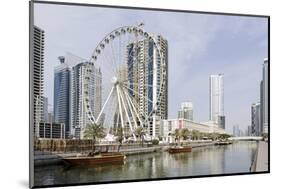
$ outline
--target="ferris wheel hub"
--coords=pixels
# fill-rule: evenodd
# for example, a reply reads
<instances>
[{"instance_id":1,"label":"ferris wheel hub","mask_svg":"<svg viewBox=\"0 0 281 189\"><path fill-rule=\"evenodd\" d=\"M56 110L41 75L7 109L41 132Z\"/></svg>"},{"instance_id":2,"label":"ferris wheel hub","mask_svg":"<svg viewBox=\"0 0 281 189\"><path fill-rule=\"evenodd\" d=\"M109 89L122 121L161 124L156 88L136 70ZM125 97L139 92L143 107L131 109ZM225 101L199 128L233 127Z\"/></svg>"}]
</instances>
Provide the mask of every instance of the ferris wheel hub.
<instances>
[{"instance_id":1,"label":"ferris wheel hub","mask_svg":"<svg viewBox=\"0 0 281 189\"><path fill-rule=\"evenodd\" d=\"M111 80L114 85L116 85L118 82L118 78L115 76L113 76Z\"/></svg>"}]
</instances>

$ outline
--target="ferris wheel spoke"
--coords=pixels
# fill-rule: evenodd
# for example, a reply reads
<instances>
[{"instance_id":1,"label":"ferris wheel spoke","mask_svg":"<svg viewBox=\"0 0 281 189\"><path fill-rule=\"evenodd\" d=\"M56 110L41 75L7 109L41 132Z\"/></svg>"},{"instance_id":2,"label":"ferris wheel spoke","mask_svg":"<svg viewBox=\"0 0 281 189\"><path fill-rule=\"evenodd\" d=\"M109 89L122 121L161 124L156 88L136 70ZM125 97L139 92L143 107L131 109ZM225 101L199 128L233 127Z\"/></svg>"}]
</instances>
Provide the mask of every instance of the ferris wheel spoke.
<instances>
[{"instance_id":1,"label":"ferris wheel spoke","mask_svg":"<svg viewBox=\"0 0 281 189\"><path fill-rule=\"evenodd\" d=\"M103 122L104 127L108 128L108 132L112 131L112 130L114 126L114 117L116 113L116 106L117 108L116 99L116 95L115 95L116 93L114 92L111 97L109 102L108 103L104 112L106 112L102 115L104 116L103 119L104 119Z\"/></svg>"},{"instance_id":2,"label":"ferris wheel spoke","mask_svg":"<svg viewBox=\"0 0 281 189\"><path fill-rule=\"evenodd\" d=\"M97 124L99 120L102 113L103 113L104 109L110 98L114 89L114 88L113 86L103 106L96 120L96 122Z\"/></svg>"},{"instance_id":3,"label":"ferris wheel spoke","mask_svg":"<svg viewBox=\"0 0 281 189\"><path fill-rule=\"evenodd\" d=\"M143 127L143 123L139 115L139 114L136 109L131 99L131 98L125 90L124 91L125 95L128 102L129 105L130 103L131 108L132 108L134 113L137 117L140 123L141 127ZM136 119L134 118L135 123L136 121Z\"/></svg>"},{"instance_id":4,"label":"ferris wheel spoke","mask_svg":"<svg viewBox=\"0 0 281 189\"><path fill-rule=\"evenodd\" d=\"M123 115L121 104L121 101L119 92L119 88L117 87L116 89L118 101L118 104L120 116L121 120L120 118L121 122L121 125L124 131L124 128L125 130Z\"/></svg>"},{"instance_id":5,"label":"ferris wheel spoke","mask_svg":"<svg viewBox=\"0 0 281 189\"><path fill-rule=\"evenodd\" d=\"M135 111L134 113L133 108L130 103L128 99L127 94L126 95L125 91L123 91L125 98L126 101L128 105L128 108L131 114L134 124L134 128L137 128L138 126L137 121L135 120L137 120L135 115Z\"/></svg>"},{"instance_id":6,"label":"ferris wheel spoke","mask_svg":"<svg viewBox=\"0 0 281 189\"><path fill-rule=\"evenodd\" d=\"M127 87L128 86L124 86L125 88L131 91L140 96L140 93L135 91L135 90L132 89ZM141 97L145 98L148 102L153 103L153 101L148 98L144 96Z\"/></svg>"},{"instance_id":7,"label":"ferris wheel spoke","mask_svg":"<svg viewBox=\"0 0 281 189\"><path fill-rule=\"evenodd\" d=\"M122 90L118 85L117 88L118 86L119 97L120 95L121 105L122 103L127 119L128 124L129 122L129 126L135 140L136 140L136 137L133 130L131 121L130 120L127 108L123 97Z\"/></svg>"},{"instance_id":8,"label":"ferris wheel spoke","mask_svg":"<svg viewBox=\"0 0 281 189\"><path fill-rule=\"evenodd\" d=\"M133 102L132 101L133 101L137 104L140 104L136 102L136 98L135 100L134 98L130 96L128 92L126 92L128 95L129 99L133 100L131 101L131 103L133 106L135 110L137 115L138 115L139 120L142 120L141 118L144 118L143 119L143 122L141 123L144 127L144 123L146 123L151 116L153 111L151 111L145 115L139 111L137 112L136 108L135 107ZM141 116L141 117L140 119L140 114ZM152 105L152 102L151 103ZM153 110L153 107L152 108Z\"/></svg>"}]
</instances>

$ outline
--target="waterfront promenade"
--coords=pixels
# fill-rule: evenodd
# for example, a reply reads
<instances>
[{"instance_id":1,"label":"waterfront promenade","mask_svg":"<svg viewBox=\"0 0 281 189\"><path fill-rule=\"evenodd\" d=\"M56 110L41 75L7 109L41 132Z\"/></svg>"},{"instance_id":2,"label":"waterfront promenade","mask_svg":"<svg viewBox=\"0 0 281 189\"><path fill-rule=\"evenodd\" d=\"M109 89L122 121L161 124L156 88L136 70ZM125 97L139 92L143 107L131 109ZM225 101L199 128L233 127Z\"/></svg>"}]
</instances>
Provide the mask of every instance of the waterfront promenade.
<instances>
[{"instance_id":1,"label":"waterfront promenade","mask_svg":"<svg viewBox=\"0 0 281 189\"><path fill-rule=\"evenodd\" d=\"M268 143L263 141L259 141L259 142L255 158L253 163L251 167L251 172L261 172L268 171Z\"/></svg>"},{"instance_id":2,"label":"waterfront promenade","mask_svg":"<svg viewBox=\"0 0 281 189\"><path fill-rule=\"evenodd\" d=\"M63 158L69 157L73 157L79 155L86 154L90 151L83 151L85 152L77 151L75 152L71 151L65 153L61 152L40 151L36 151L35 154L34 158L35 162L35 165L42 165L59 164L61 163ZM120 152L124 154L125 155L134 155L150 153L162 151L166 151L167 149L176 144L166 144L152 145L150 146L146 144L142 146L139 144L136 144L132 145L124 145L120 148ZM196 148L214 145L215 143L216 142L206 141L194 141L190 142L184 142L181 144L191 146L192 148ZM115 144L111 144L109 149L108 152L116 152L117 146L119 146ZM98 147L103 147L99 149L105 149L107 145L98 145Z\"/></svg>"}]
</instances>

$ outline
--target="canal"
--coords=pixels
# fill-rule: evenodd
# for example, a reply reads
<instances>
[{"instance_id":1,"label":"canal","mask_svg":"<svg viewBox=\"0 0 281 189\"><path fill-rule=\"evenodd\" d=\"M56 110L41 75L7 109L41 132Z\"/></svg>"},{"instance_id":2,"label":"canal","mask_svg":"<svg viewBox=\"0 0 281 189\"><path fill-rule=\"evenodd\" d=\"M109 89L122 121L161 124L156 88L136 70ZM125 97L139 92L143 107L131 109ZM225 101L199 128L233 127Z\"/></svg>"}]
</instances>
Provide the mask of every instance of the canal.
<instances>
[{"instance_id":1,"label":"canal","mask_svg":"<svg viewBox=\"0 0 281 189\"><path fill-rule=\"evenodd\" d=\"M109 181L130 180L155 178L174 177L189 176L208 175L217 174L249 172L249 169L257 148L257 143L254 141L241 141L225 146L214 146L195 148L189 153L170 154L166 152L161 152L146 154L127 156L126 162L121 165L105 165L86 167L66 167L62 165L49 166L35 167L35 185L71 184L74 183L101 182Z\"/></svg>"}]
</instances>

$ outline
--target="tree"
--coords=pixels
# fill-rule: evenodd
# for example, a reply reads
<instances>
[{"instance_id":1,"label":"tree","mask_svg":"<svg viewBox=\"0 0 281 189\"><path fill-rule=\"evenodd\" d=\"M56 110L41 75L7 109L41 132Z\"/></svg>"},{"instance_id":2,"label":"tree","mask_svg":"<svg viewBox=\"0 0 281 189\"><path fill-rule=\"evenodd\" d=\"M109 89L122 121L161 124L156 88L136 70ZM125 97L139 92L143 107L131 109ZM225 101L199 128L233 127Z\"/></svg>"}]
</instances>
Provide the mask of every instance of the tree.
<instances>
[{"instance_id":1,"label":"tree","mask_svg":"<svg viewBox=\"0 0 281 189\"><path fill-rule=\"evenodd\" d=\"M139 138L141 142L142 147L143 145L144 137L146 133L146 130L142 127L137 127L135 131L136 132L134 132L138 139Z\"/></svg>"},{"instance_id":2,"label":"tree","mask_svg":"<svg viewBox=\"0 0 281 189\"><path fill-rule=\"evenodd\" d=\"M117 136L117 140L119 143L118 148L118 152L119 152L122 145L123 139L124 141L124 137L123 128L122 127L118 127L115 134Z\"/></svg>"},{"instance_id":3,"label":"tree","mask_svg":"<svg viewBox=\"0 0 281 189\"><path fill-rule=\"evenodd\" d=\"M199 132L196 130L192 130L192 138L193 140L197 140L199 136Z\"/></svg>"},{"instance_id":4,"label":"tree","mask_svg":"<svg viewBox=\"0 0 281 189\"><path fill-rule=\"evenodd\" d=\"M173 136L175 136L176 146L178 141L179 142L181 137L181 133L180 129L175 129L174 134L173 132Z\"/></svg>"},{"instance_id":5,"label":"tree","mask_svg":"<svg viewBox=\"0 0 281 189\"><path fill-rule=\"evenodd\" d=\"M181 136L182 136L184 140L186 140L190 134L190 132L187 128L183 128L182 130L181 128Z\"/></svg>"},{"instance_id":6,"label":"tree","mask_svg":"<svg viewBox=\"0 0 281 189\"><path fill-rule=\"evenodd\" d=\"M97 124L93 123L95 124L88 124L84 132L84 136L85 138L89 138L92 139L92 153L96 152L95 151L95 144L97 139L99 138L103 138L107 135L105 133L105 129L101 124Z\"/></svg>"},{"instance_id":7,"label":"tree","mask_svg":"<svg viewBox=\"0 0 281 189\"><path fill-rule=\"evenodd\" d=\"M226 134L220 134L219 137L220 140L229 140L227 139L231 136L230 135Z\"/></svg>"}]
</instances>

